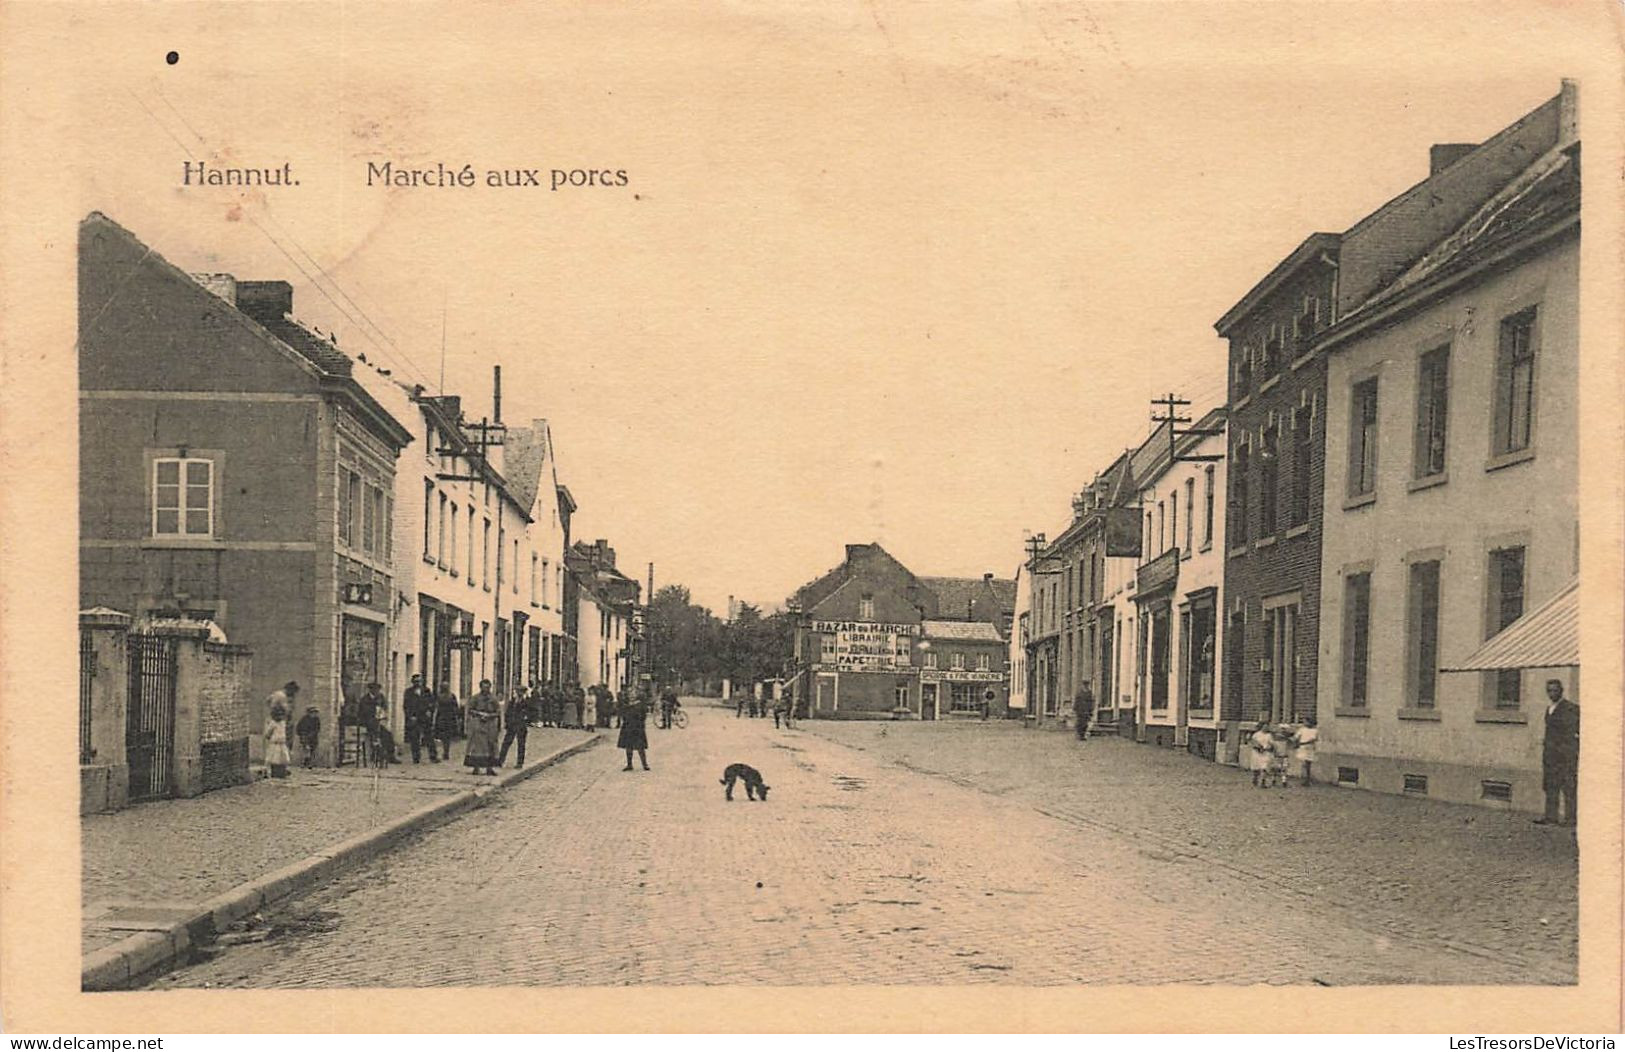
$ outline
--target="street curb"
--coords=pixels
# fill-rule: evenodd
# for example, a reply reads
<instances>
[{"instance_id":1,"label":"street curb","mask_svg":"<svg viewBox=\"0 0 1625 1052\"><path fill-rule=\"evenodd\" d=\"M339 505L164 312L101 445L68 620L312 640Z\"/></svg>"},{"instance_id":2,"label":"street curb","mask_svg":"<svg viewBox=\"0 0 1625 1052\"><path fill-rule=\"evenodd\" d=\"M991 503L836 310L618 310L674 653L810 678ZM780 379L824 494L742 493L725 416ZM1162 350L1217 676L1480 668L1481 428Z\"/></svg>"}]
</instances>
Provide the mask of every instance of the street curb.
<instances>
[{"instance_id":1,"label":"street curb","mask_svg":"<svg viewBox=\"0 0 1625 1052\"><path fill-rule=\"evenodd\" d=\"M201 903L194 914L166 930L139 933L81 956L81 991L92 992L128 989L159 974L185 958L193 947L210 941L233 924L271 904L305 893L345 870L375 858L408 837L482 805L488 797L524 781L571 756L597 745L604 737L598 734L564 747L482 786L465 789L329 846L305 858L227 890Z\"/></svg>"}]
</instances>

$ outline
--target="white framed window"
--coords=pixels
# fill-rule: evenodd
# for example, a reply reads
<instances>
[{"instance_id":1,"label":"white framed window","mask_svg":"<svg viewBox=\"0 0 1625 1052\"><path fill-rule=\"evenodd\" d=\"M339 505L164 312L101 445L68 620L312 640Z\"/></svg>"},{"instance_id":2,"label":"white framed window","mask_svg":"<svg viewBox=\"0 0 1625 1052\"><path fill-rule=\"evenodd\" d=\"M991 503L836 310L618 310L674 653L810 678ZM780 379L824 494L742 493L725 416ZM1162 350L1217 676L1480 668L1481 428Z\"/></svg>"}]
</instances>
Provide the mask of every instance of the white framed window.
<instances>
[{"instance_id":1,"label":"white framed window","mask_svg":"<svg viewBox=\"0 0 1625 1052\"><path fill-rule=\"evenodd\" d=\"M474 564L474 551L475 547L474 538L475 508L471 502L467 507L467 539L465 557L465 574L469 587L473 587L475 583Z\"/></svg>"},{"instance_id":2,"label":"white framed window","mask_svg":"<svg viewBox=\"0 0 1625 1052\"><path fill-rule=\"evenodd\" d=\"M152 493L152 532L154 537L212 537L214 533L213 507L214 503L214 464L212 460L198 458L166 457L153 460Z\"/></svg>"},{"instance_id":3,"label":"white framed window","mask_svg":"<svg viewBox=\"0 0 1625 1052\"><path fill-rule=\"evenodd\" d=\"M924 663L923 667L930 669L936 669L938 666L938 655L932 652L927 652L924 656Z\"/></svg>"},{"instance_id":4,"label":"white framed window","mask_svg":"<svg viewBox=\"0 0 1625 1052\"><path fill-rule=\"evenodd\" d=\"M860 600L860 610L859 617L863 620L873 620L875 615L874 596L865 594Z\"/></svg>"},{"instance_id":5,"label":"white framed window","mask_svg":"<svg viewBox=\"0 0 1625 1052\"><path fill-rule=\"evenodd\" d=\"M985 653L977 654L977 670L981 671L985 671L989 670L989 655Z\"/></svg>"},{"instance_id":6,"label":"white framed window","mask_svg":"<svg viewBox=\"0 0 1625 1052\"><path fill-rule=\"evenodd\" d=\"M950 664L951 669L956 670L963 670L965 667L965 656L963 652L956 652L951 655Z\"/></svg>"}]
</instances>

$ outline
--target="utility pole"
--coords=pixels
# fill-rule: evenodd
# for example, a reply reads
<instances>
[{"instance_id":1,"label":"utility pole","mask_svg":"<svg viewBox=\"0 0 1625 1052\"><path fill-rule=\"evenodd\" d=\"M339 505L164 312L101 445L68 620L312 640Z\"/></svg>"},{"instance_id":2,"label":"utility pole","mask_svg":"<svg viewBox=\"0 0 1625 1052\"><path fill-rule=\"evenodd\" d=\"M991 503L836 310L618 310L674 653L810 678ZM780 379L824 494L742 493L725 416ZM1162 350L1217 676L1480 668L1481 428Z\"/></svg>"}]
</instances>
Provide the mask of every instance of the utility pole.
<instances>
[{"instance_id":1,"label":"utility pole","mask_svg":"<svg viewBox=\"0 0 1625 1052\"><path fill-rule=\"evenodd\" d=\"M1151 400L1151 405L1162 407L1163 413L1152 412L1152 421L1158 425L1167 424L1169 435L1169 464L1181 462L1215 462L1224 459L1222 454L1202 455L1179 455L1177 447L1179 438L1221 436L1226 433L1223 428L1203 428L1179 427L1192 423L1189 416L1179 414L1177 410L1191 405L1190 401L1170 392L1163 397Z\"/></svg>"}]
</instances>

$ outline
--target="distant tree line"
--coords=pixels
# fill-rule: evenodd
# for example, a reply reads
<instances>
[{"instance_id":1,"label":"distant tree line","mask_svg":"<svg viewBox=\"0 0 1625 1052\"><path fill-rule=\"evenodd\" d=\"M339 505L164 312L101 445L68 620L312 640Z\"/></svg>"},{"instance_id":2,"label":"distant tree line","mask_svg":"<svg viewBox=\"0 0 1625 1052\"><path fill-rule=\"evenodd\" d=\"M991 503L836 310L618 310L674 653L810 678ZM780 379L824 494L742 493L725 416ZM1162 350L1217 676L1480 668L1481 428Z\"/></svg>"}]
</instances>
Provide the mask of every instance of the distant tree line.
<instances>
[{"instance_id":1,"label":"distant tree line","mask_svg":"<svg viewBox=\"0 0 1625 1052\"><path fill-rule=\"evenodd\" d=\"M688 587L674 584L658 589L648 607L646 620L653 672L659 682L678 682L684 691L703 694L719 693L723 678L739 684L774 678L784 673L793 652L794 619L785 612L764 616L757 606L743 604L733 622L725 622L707 609L694 603Z\"/></svg>"}]
</instances>

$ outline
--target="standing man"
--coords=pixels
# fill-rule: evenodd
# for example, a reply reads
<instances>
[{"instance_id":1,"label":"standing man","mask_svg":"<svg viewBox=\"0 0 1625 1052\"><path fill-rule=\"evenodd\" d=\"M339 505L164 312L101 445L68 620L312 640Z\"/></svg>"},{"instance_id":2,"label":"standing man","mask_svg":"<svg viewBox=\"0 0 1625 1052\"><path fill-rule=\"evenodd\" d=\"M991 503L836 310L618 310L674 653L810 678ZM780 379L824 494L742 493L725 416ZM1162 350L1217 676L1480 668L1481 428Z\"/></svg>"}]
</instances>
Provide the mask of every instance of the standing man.
<instances>
[{"instance_id":1,"label":"standing man","mask_svg":"<svg viewBox=\"0 0 1625 1052\"><path fill-rule=\"evenodd\" d=\"M1546 684L1549 705L1545 716L1543 748L1543 786L1545 793L1545 814L1535 824L1575 826L1577 821L1577 782L1579 751L1580 713L1578 705L1565 697L1562 680L1550 679ZM1561 804L1566 796L1566 816L1562 814Z\"/></svg>"},{"instance_id":2,"label":"standing man","mask_svg":"<svg viewBox=\"0 0 1625 1052\"><path fill-rule=\"evenodd\" d=\"M1095 705L1095 700L1091 689L1087 684L1079 688L1074 704L1075 728L1078 740L1082 742L1086 741L1089 727Z\"/></svg>"},{"instance_id":3,"label":"standing man","mask_svg":"<svg viewBox=\"0 0 1625 1052\"><path fill-rule=\"evenodd\" d=\"M406 732L414 764L420 763L421 749L427 744L431 763L438 762L434 736L434 716L435 704L433 695L423 684L422 674L414 674L411 678L411 684L405 693L403 706Z\"/></svg>"},{"instance_id":4,"label":"standing man","mask_svg":"<svg viewBox=\"0 0 1625 1052\"><path fill-rule=\"evenodd\" d=\"M503 766L510 747L517 740L517 751L516 768L522 768L524 764L528 726L531 715L531 705L528 693L522 688L516 688L506 706L504 712L504 736L498 758L498 767Z\"/></svg>"},{"instance_id":5,"label":"standing man","mask_svg":"<svg viewBox=\"0 0 1625 1052\"><path fill-rule=\"evenodd\" d=\"M448 761L450 760L451 742L458 729L460 717L460 709L456 695L452 692L450 680L443 680L435 696L434 702L433 733L434 738L441 746L441 756Z\"/></svg>"}]
</instances>

